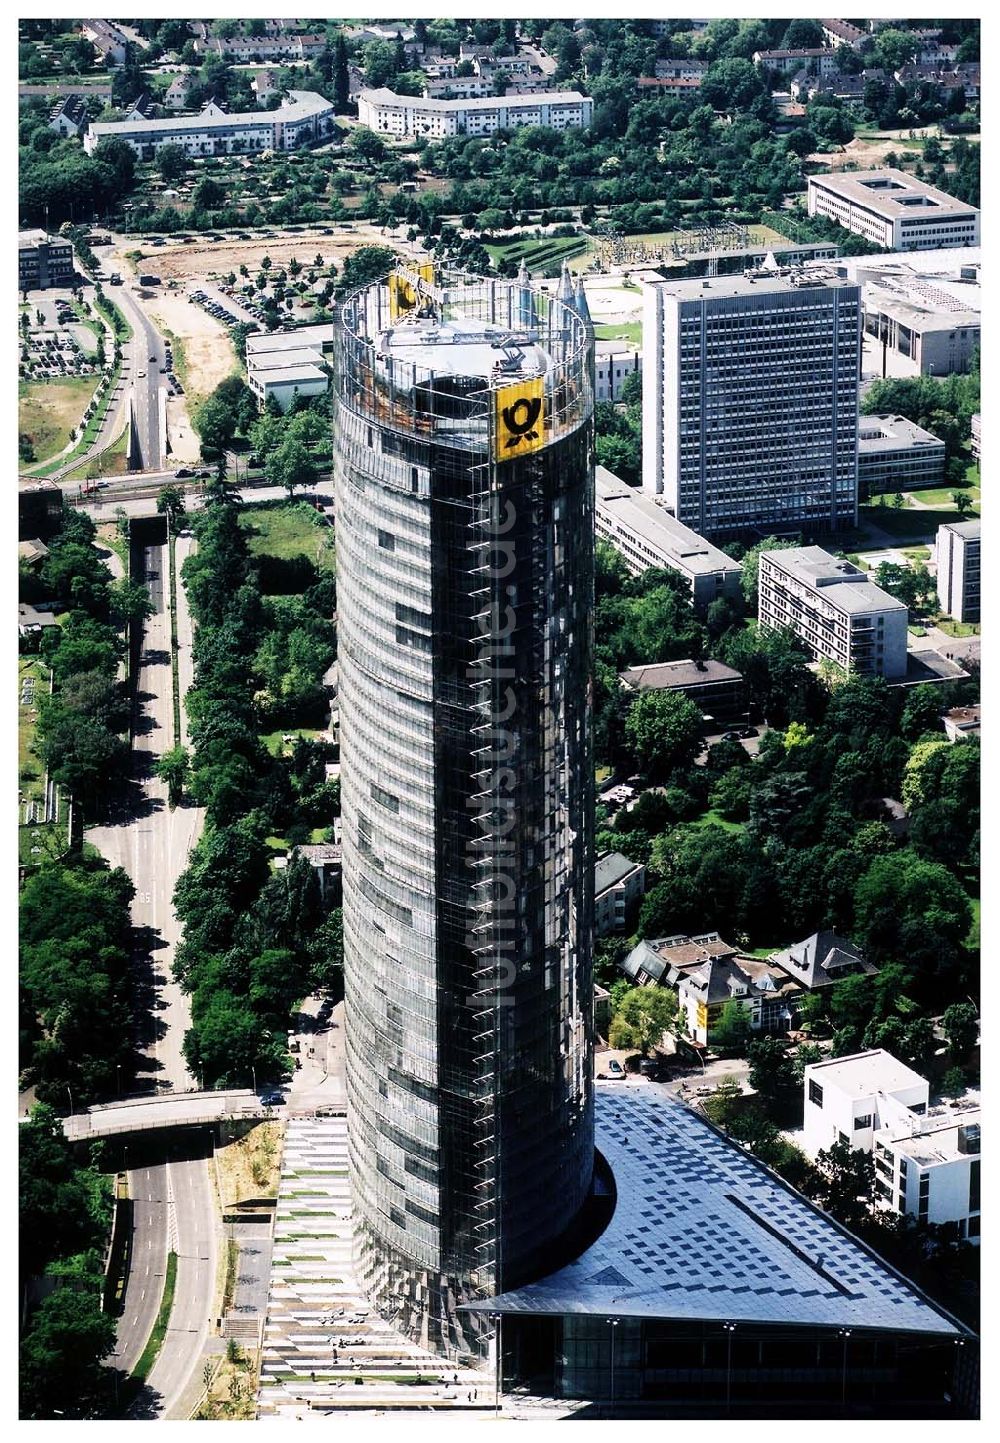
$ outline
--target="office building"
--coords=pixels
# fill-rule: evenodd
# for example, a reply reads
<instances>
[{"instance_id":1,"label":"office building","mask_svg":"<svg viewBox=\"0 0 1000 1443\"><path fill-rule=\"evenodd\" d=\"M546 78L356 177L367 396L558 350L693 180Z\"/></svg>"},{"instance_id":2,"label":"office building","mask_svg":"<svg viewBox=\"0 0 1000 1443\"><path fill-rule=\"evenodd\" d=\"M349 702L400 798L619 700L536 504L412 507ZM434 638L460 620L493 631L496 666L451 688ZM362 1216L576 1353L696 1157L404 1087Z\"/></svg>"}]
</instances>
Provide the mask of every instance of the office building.
<instances>
[{"instance_id":1,"label":"office building","mask_svg":"<svg viewBox=\"0 0 1000 1443\"><path fill-rule=\"evenodd\" d=\"M980 621L981 607L981 520L974 520L947 524L939 527L936 540L937 590L940 609L957 621L974 623Z\"/></svg>"},{"instance_id":2,"label":"office building","mask_svg":"<svg viewBox=\"0 0 1000 1443\"><path fill-rule=\"evenodd\" d=\"M978 1094L931 1105L928 1081L883 1050L869 1051L813 1064L805 1068L803 1147L812 1158L838 1141L874 1156L876 1198L888 1209L929 1224L954 1224L963 1238L977 1243L980 1235L981 1189L980 1177L981 1119Z\"/></svg>"},{"instance_id":3,"label":"office building","mask_svg":"<svg viewBox=\"0 0 1000 1443\"><path fill-rule=\"evenodd\" d=\"M781 273L774 264L751 275L652 284L645 291L643 393L643 490L661 499L679 521L707 537L832 530L856 523L860 295L858 287L837 277Z\"/></svg>"},{"instance_id":4,"label":"office building","mask_svg":"<svg viewBox=\"0 0 1000 1443\"><path fill-rule=\"evenodd\" d=\"M162 119L93 123L84 138L84 148L89 154L105 139L118 138L131 145L140 160L152 160L164 145L180 145L191 159L218 155L292 150L328 138L335 129L333 103L314 92L292 90L276 110L229 113L211 100L197 116L173 116Z\"/></svg>"},{"instance_id":5,"label":"office building","mask_svg":"<svg viewBox=\"0 0 1000 1443\"><path fill-rule=\"evenodd\" d=\"M72 284L74 275L72 243L60 237L50 236L40 229L18 232L18 263L19 273L18 288L21 292L54 287L67 287Z\"/></svg>"},{"instance_id":6,"label":"office building","mask_svg":"<svg viewBox=\"0 0 1000 1443\"><path fill-rule=\"evenodd\" d=\"M712 601L721 597L736 599L741 596L741 565L676 519L660 501L621 481L605 468L597 465L595 473L597 535L615 547L632 575L639 575L650 567L671 569L683 576L689 586L694 607L703 614Z\"/></svg>"},{"instance_id":7,"label":"office building","mask_svg":"<svg viewBox=\"0 0 1000 1443\"><path fill-rule=\"evenodd\" d=\"M723 725L739 720L746 721L747 713L746 687L741 672L712 659L689 659L634 666L620 673L621 686L632 695L647 690L672 690L685 696L701 709L707 725L718 724Z\"/></svg>"},{"instance_id":8,"label":"office building","mask_svg":"<svg viewBox=\"0 0 1000 1443\"><path fill-rule=\"evenodd\" d=\"M816 661L830 660L849 672L897 678L907 674L907 606L868 581L866 573L846 560L839 559L815 546L761 552L759 568L759 625L765 629L788 628L806 644Z\"/></svg>"},{"instance_id":9,"label":"office building","mask_svg":"<svg viewBox=\"0 0 1000 1443\"><path fill-rule=\"evenodd\" d=\"M333 322L291 330L248 336L246 342L247 383L263 407L269 398L273 398L282 411L287 411L297 397L325 394L329 386L329 368L332 362L333 340Z\"/></svg>"},{"instance_id":10,"label":"office building","mask_svg":"<svg viewBox=\"0 0 1000 1443\"><path fill-rule=\"evenodd\" d=\"M898 170L886 168L862 172L838 172L807 177L807 214L823 216L889 251L937 248L980 245L980 210Z\"/></svg>"},{"instance_id":11,"label":"office building","mask_svg":"<svg viewBox=\"0 0 1000 1443\"><path fill-rule=\"evenodd\" d=\"M945 479L945 446L943 441L904 417L893 415L862 415L859 420L858 465L859 499L865 500L878 495L916 489L930 489L943 486Z\"/></svg>"},{"instance_id":12,"label":"office building","mask_svg":"<svg viewBox=\"0 0 1000 1443\"><path fill-rule=\"evenodd\" d=\"M335 335L334 470L337 521L339 698L342 772L343 919L350 1168L362 1274L377 1306L419 1340L454 1355L478 1348L479 1316L457 1311L462 1303L525 1283L553 1264L590 1196L594 1163L592 1075L593 775L589 697L593 592L592 329L574 308L521 281L435 287L426 268L365 288L343 302Z\"/></svg>"},{"instance_id":13,"label":"office building","mask_svg":"<svg viewBox=\"0 0 1000 1443\"><path fill-rule=\"evenodd\" d=\"M485 135L526 125L558 130L589 127L593 112L593 100L575 91L546 91L525 95L449 100L440 98L403 96L384 88L361 91L358 97L358 120L377 133L392 136L415 136L432 139L462 134L472 136Z\"/></svg>"}]
</instances>

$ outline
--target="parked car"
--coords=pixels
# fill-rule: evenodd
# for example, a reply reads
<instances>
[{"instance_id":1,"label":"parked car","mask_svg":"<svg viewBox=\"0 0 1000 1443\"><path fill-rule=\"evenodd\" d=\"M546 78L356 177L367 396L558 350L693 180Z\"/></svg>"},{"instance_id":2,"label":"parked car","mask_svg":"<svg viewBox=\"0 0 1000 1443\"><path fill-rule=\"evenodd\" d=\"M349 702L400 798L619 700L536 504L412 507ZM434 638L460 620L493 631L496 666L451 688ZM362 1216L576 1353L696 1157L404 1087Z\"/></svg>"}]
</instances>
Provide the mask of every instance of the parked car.
<instances>
[{"instance_id":1,"label":"parked car","mask_svg":"<svg viewBox=\"0 0 1000 1443\"><path fill-rule=\"evenodd\" d=\"M260 1101L265 1106L272 1106L283 1105L285 1102L285 1097L281 1092L275 1089L271 1089L261 1094Z\"/></svg>"},{"instance_id":2,"label":"parked car","mask_svg":"<svg viewBox=\"0 0 1000 1443\"><path fill-rule=\"evenodd\" d=\"M723 733L721 737L721 741L736 742L741 740L743 735L741 731L732 729Z\"/></svg>"},{"instance_id":3,"label":"parked car","mask_svg":"<svg viewBox=\"0 0 1000 1443\"><path fill-rule=\"evenodd\" d=\"M182 467L175 470L174 475L175 479L184 479L192 476L192 471L188 468Z\"/></svg>"},{"instance_id":4,"label":"parked car","mask_svg":"<svg viewBox=\"0 0 1000 1443\"><path fill-rule=\"evenodd\" d=\"M625 1069L617 1059L613 1058L607 1062L606 1067L608 1077L614 1079L623 1079L626 1075Z\"/></svg>"},{"instance_id":5,"label":"parked car","mask_svg":"<svg viewBox=\"0 0 1000 1443\"><path fill-rule=\"evenodd\" d=\"M742 740L756 739L758 734L756 728L749 726L740 730L739 735Z\"/></svg>"}]
</instances>

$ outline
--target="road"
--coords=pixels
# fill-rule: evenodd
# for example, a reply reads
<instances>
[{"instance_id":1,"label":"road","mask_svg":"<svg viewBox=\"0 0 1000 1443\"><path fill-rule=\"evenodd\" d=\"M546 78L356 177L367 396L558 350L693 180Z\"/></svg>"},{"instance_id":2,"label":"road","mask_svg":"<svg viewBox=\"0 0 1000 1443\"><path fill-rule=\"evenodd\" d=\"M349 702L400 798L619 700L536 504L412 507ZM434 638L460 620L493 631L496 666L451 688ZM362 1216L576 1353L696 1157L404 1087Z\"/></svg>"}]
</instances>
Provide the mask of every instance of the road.
<instances>
[{"instance_id":1,"label":"road","mask_svg":"<svg viewBox=\"0 0 1000 1443\"><path fill-rule=\"evenodd\" d=\"M137 712L133 750L135 795L127 812L110 825L89 829L88 838L112 864L124 867L137 889L131 912L140 943L135 963L139 997L146 990L148 1009L137 1008L139 1063L137 1082L153 1090L182 1091L196 1086L182 1055L183 1034L190 1023L189 1000L173 980L172 965L180 930L171 902L175 884L200 833L204 812L190 805L168 809L165 786L153 773L154 760L173 745L173 723L167 546L148 547L145 556L146 581L156 610L147 623L136 686ZM186 606L178 606L178 634L183 676L190 682L191 622ZM177 538L177 572L193 544L189 537Z\"/></svg>"},{"instance_id":2,"label":"road","mask_svg":"<svg viewBox=\"0 0 1000 1443\"><path fill-rule=\"evenodd\" d=\"M167 1256L167 1169L165 1164L156 1164L128 1170L128 1194L132 1202L132 1230L131 1257L122 1310L117 1326L116 1350L107 1362L128 1375L134 1369L144 1348L157 1314L162 1296Z\"/></svg>"},{"instance_id":3,"label":"road","mask_svg":"<svg viewBox=\"0 0 1000 1443\"><path fill-rule=\"evenodd\" d=\"M161 1417L186 1417L189 1409L177 1408L201 1359L203 1347L211 1331L218 1251L218 1222L210 1173L211 1161L210 1145L191 1142L184 1155L167 1164L171 1218L168 1227L178 1259L174 1300L162 1349L148 1377L148 1387L158 1399L157 1410Z\"/></svg>"},{"instance_id":4,"label":"road","mask_svg":"<svg viewBox=\"0 0 1000 1443\"><path fill-rule=\"evenodd\" d=\"M107 293L119 306L133 328L133 337L129 343L132 359L131 371L133 408L143 470L157 471L164 463L165 440L161 430L159 396L165 364L165 344L129 284L109 287Z\"/></svg>"}]
</instances>

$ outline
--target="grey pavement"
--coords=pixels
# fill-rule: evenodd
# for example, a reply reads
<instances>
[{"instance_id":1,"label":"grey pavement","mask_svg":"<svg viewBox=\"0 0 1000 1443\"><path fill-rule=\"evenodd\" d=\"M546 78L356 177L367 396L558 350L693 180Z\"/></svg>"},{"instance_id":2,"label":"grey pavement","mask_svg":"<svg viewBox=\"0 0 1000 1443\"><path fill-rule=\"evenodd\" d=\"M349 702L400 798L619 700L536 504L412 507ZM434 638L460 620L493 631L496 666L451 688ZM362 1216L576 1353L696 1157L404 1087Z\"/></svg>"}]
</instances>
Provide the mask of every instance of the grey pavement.
<instances>
[{"instance_id":1,"label":"grey pavement","mask_svg":"<svg viewBox=\"0 0 1000 1443\"><path fill-rule=\"evenodd\" d=\"M158 1311L163 1291L167 1251L167 1169L165 1164L134 1168L127 1173L132 1212L131 1253L122 1310L117 1323L117 1339L115 1351L108 1360L108 1364L130 1374L136 1365L147 1341Z\"/></svg>"},{"instance_id":2,"label":"grey pavement","mask_svg":"<svg viewBox=\"0 0 1000 1443\"><path fill-rule=\"evenodd\" d=\"M167 1331L159 1356L148 1377L149 1388L159 1396L158 1412L169 1419L188 1416L181 1405L190 1379L201 1359L202 1351L212 1329L218 1253L218 1223L208 1155L172 1161L169 1165L170 1198L173 1217L167 1232L172 1232L178 1260L175 1294Z\"/></svg>"},{"instance_id":3,"label":"grey pavement","mask_svg":"<svg viewBox=\"0 0 1000 1443\"><path fill-rule=\"evenodd\" d=\"M136 1044L143 1055L138 1074L157 1090L186 1090L196 1086L182 1055L183 1033L190 1024L190 1002L173 978L172 963L181 930L173 908L173 890L203 825L204 811L188 805L169 810L165 785L151 773L155 760L173 745L173 719L166 545L146 548L145 569L156 610L147 622L138 678L139 713L133 751L137 798L131 813L117 824L89 829L89 839L113 865L123 866L137 888L132 907L133 924L147 940L148 954L137 959L137 981L150 989L151 1006ZM190 620L186 608L178 617L181 654L191 654ZM186 675L190 679L190 664L185 660Z\"/></svg>"},{"instance_id":4,"label":"grey pavement","mask_svg":"<svg viewBox=\"0 0 1000 1443\"><path fill-rule=\"evenodd\" d=\"M133 407L144 469L157 470L164 460L165 440L161 433L159 406L159 392L162 382L162 368L165 363L165 343L143 307L140 299L129 282L109 289L110 295L120 307L133 328L133 336L128 345L132 357L131 374Z\"/></svg>"}]
</instances>

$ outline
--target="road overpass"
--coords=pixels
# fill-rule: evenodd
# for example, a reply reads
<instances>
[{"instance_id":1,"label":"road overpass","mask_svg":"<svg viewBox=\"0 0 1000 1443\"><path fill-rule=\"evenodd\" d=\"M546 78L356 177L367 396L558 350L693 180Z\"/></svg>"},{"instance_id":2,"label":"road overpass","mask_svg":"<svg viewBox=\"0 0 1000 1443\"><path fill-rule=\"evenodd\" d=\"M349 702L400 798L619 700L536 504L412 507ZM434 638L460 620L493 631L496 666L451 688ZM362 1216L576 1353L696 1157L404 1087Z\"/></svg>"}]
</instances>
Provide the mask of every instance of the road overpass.
<instances>
[{"instance_id":1,"label":"road overpass","mask_svg":"<svg viewBox=\"0 0 1000 1443\"><path fill-rule=\"evenodd\" d=\"M64 1130L68 1140L74 1143L113 1137L122 1137L177 1128L211 1125L226 1122L293 1116L314 1115L316 1108L291 1110L265 1105L254 1091L246 1089L165 1094L157 1097L143 1096L93 1107L84 1112L72 1114L63 1119Z\"/></svg>"}]
</instances>

